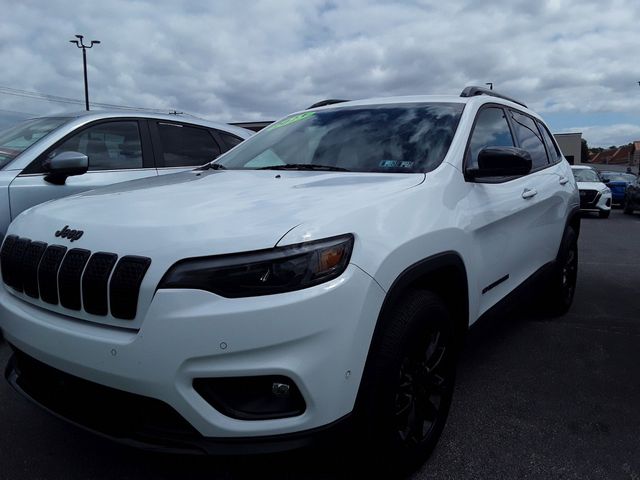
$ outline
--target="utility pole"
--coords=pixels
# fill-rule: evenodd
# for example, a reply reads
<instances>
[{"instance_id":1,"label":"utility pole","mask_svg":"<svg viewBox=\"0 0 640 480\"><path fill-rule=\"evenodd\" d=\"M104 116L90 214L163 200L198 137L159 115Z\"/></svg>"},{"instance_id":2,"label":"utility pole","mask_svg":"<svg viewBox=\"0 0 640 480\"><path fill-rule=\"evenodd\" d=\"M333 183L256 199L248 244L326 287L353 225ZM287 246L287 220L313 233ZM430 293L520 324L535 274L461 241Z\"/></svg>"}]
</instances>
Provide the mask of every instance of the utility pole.
<instances>
[{"instance_id":1,"label":"utility pole","mask_svg":"<svg viewBox=\"0 0 640 480\"><path fill-rule=\"evenodd\" d=\"M83 43L83 35L74 35L78 40L70 40L69 43L74 43L77 47L82 49L83 57L84 79L85 101L85 106L87 111L90 111L89 104L88 83L87 68L86 49L92 48L94 45L102 43L98 40L92 40L88 46Z\"/></svg>"},{"instance_id":2,"label":"utility pole","mask_svg":"<svg viewBox=\"0 0 640 480\"><path fill-rule=\"evenodd\" d=\"M488 82L484 84L487 85L490 87L490 90L493 90L493 82Z\"/></svg>"}]
</instances>

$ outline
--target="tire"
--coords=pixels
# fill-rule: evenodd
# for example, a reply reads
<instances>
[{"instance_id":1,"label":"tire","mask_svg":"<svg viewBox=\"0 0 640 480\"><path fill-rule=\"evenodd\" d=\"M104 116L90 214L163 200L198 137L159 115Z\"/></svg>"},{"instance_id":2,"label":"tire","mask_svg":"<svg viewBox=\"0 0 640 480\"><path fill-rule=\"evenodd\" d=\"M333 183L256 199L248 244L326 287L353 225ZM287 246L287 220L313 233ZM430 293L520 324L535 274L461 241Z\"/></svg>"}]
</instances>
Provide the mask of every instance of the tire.
<instances>
[{"instance_id":1,"label":"tire","mask_svg":"<svg viewBox=\"0 0 640 480\"><path fill-rule=\"evenodd\" d=\"M609 218L610 214L610 210L604 211L601 210L599 213L599 218L604 219Z\"/></svg>"},{"instance_id":2,"label":"tire","mask_svg":"<svg viewBox=\"0 0 640 480\"><path fill-rule=\"evenodd\" d=\"M565 314L571 307L573 300L577 281L578 263L578 255L577 236L573 228L568 227L564 234L556 261L551 280L544 299L544 303L547 313L552 316L560 316Z\"/></svg>"},{"instance_id":3,"label":"tire","mask_svg":"<svg viewBox=\"0 0 640 480\"><path fill-rule=\"evenodd\" d=\"M459 347L454 334L454 325L452 317L441 298L430 291L416 289L409 291L403 296L377 330L370 351L356 406L357 432L358 442L365 446L367 461L373 463L378 472L385 471L391 475L406 474L412 472L426 461L437 442L445 425L452 398Z\"/></svg>"},{"instance_id":4,"label":"tire","mask_svg":"<svg viewBox=\"0 0 640 480\"><path fill-rule=\"evenodd\" d=\"M623 213L629 215L633 214L633 209L628 200L625 199L624 203L623 204Z\"/></svg>"}]
</instances>

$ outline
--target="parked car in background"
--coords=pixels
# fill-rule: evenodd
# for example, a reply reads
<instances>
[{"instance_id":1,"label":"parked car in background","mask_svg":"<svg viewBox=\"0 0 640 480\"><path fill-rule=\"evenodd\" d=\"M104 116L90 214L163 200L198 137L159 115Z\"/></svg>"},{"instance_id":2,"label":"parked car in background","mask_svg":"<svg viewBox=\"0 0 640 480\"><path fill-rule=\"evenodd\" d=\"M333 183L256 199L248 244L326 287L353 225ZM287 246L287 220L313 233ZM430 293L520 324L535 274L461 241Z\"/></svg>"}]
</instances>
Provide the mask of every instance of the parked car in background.
<instances>
[{"instance_id":1,"label":"parked car in background","mask_svg":"<svg viewBox=\"0 0 640 480\"><path fill-rule=\"evenodd\" d=\"M635 182L637 178L635 174L610 171L601 171L600 175L612 193L612 203L615 205L622 205L625 198L625 193L627 186Z\"/></svg>"},{"instance_id":2,"label":"parked car in background","mask_svg":"<svg viewBox=\"0 0 640 480\"><path fill-rule=\"evenodd\" d=\"M606 186L597 170L589 166L575 165L571 168L579 189L580 195L580 210L584 212L589 212L598 213L600 218L608 218L610 214L612 199L611 190Z\"/></svg>"},{"instance_id":3,"label":"parked car in background","mask_svg":"<svg viewBox=\"0 0 640 480\"><path fill-rule=\"evenodd\" d=\"M189 169L209 162L252 135L251 131L234 126L186 117L130 112L102 112L86 112L29 119L0 132L0 239L13 218L26 209L36 204L114 183Z\"/></svg>"},{"instance_id":4,"label":"parked car in background","mask_svg":"<svg viewBox=\"0 0 640 480\"><path fill-rule=\"evenodd\" d=\"M635 211L640 209L640 177L636 177L635 181L627 186L627 188L625 192L625 196L623 204L623 210L625 214L631 214Z\"/></svg>"}]
</instances>

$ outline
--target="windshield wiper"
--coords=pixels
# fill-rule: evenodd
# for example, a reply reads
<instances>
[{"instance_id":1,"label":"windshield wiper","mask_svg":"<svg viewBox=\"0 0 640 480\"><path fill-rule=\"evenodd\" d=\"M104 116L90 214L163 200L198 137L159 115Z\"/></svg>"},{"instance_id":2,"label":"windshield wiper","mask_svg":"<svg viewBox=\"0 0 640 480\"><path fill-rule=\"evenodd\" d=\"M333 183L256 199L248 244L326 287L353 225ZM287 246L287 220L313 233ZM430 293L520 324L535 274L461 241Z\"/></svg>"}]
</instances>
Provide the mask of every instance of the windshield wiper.
<instances>
[{"instance_id":1,"label":"windshield wiper","mask_svg":"<svg viewBox=\"0 0 640 480\"><path fill-rule=\"evenodd\" d=\"M208 163L196 169L201 171L210 169L217 170L224 170L228 168L223 165L218 163Z\"/></svg>"},{"instance_id":2,"label":"windshield wiper","mask_svg":"<svg viewBox=\"0 0 640 480\"><path fill-rule=\"evenodd\" d=\"M276 165L264 167L259 168L259 170L301 170L324 171L339 171L346 172L350 170L340 167L334 166L314 164L297 164L290 164Z\"/></svg>"}]
</instances>

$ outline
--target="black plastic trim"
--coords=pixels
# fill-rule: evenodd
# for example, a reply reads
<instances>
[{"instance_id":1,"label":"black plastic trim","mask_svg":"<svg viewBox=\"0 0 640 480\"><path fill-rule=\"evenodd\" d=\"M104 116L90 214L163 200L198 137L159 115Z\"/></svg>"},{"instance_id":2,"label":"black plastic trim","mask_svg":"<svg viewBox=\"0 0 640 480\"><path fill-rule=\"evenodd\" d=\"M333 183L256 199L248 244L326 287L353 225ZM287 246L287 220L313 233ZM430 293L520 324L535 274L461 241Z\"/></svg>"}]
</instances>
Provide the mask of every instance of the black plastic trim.
<instances>
[{"instance_id":1,"label":"black plastic trim","mask_svg":"<svg viewBox=\"0 0 640 480\"><path fill-rule=\"evenodd\" d=\"M38 269L38 281L40 296L43 301L54 305L58 305L58 273L59 269L68 248L60 245L49 245L42 256Z\"/></svg>"},{"instance_id":2,"label":"black plastic trim","mask_svg":"<svg viewBox=\"0 0 640 480\"><path fill-rule=\"evenodd\" d=\"M104 316L108 314L109 310L108 297L109 279L118 258L117 254L108 252L95 252L88 261L82 279L82 292L84 308L87 313Z\"/></svg>"},{"instance_id":3,"label":"black plastic trim","mask_svg":"<svg viewBox=\"0 0 640 480\"><path fill-rule=\"evenodd\" d=\"M474 324L485 321L490 318L502 316L524 302L534 299L541 289L548 284L549 276L553 273L556 263L554 260L545 264L537 270L518 286L508 294L482 314Z\"/></svg>"},{"instance_id":4,"label":"black plastic trim","mask_svg":"<svg viewBox=\"0 0 640 480\"><path fill-rule=\"evenodd\" d=\"M487 286L482 289L482 293L483 295L497 286L509 279L509 274L507 274L502 277L494 282Z\"/></svg>"},{"instance_id":5,"label":"black plastic trim","mask_svg":"<svg viewBox=\"0 0 640 480\"><path fill-rule=\"evenodd\" d=\"M77 248L73 248L68 251L58 271L58 290L60 299L60 303L62 307L78 311L82 308L81 287L81 282L82 274L91 255L89 250Z\"/></svg>"},{"instance_id":6,"label":"black plastic trim","mask_svg":"<svg viewBox=\"0 0 640 480\"><path fill-rule=\"evenodd\" d=\"M47 247L47 243L36 241L32 241L25 253L22 262L22 272L24 293L32 298L39 299L38 274L38 268L43 255Z\"/></svg>"},{"instance_id":7,"label":"black plastic trim","mask_svg":"<svg viewBox=\"0 0 640 480\"><path fill-rule=\"evenodd\" d=\"M268 454L294 450L315 445L329 445L352 431L352 415L348 414L324 426L299 432L276 435L249 437L204 437L191 426L191 433L180 432L172 433L165 430L153 429L137 430L132 426L127 430L118 430L114 432L112 425L98 421L99 429L91 422L86 423L87 418L80 420L71 418L51 405L45 404L20 385L20 372L17 366L16 353L26 355L12 346L15 353L8 362L4 374L11 387L28 400L54 415L80 428L119 443L138 448L157 452L220 455ZM120 391L78 378L47 366L45 367L60 373L64 377L71 377L93 388L118 393L133 399L142 399L149 398L126 392ZM92 409L98 418L103 413L98 409ZM107 427L106 430L99 427Z\"/></svg>"},{"instance_id":8,"label":"black plastic trim","mask_svg":"<svg viewBox=\"0 0 640 480\"><path fill-rule=\"evenodd\" d=\"M307 110L315 108L337 104L347 102L351 100L339 99L327 99L325 100L319 101L315 103L308 107L307 106Z\"/></svg>"},{"instance_id":9,"label":"black plastic trim","mask_svg":"<svg viewBox=\"0 0 640 480\"><path fill-rule=\"evenodd\" d=\"M136 317L140 287L146 273L151 263L151 258L145 257L128 255L121 258L116 265L111 278L109 286L110 308L111 314L116 318L127 320L132 320Z\"/></svg>"},{"instance_id":10,"label":"black plastic trim","mask_svg":"<svg viewBox=\"0 0 640 480\"><path fill-rule=\"evenodd\" d=\"M503 99L514 103L523 106L524 108L528 108L526 104L505 95L499 93L494 90L491 90L483 87L473 86L469 86L464 88L459 97L465 98L477 96L481 95L485 95Z\"/></svg>"}]
</instances>

